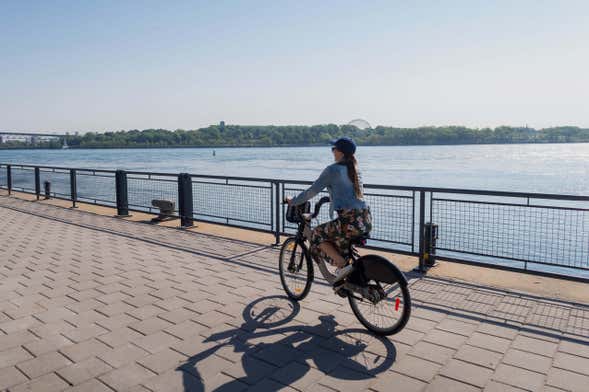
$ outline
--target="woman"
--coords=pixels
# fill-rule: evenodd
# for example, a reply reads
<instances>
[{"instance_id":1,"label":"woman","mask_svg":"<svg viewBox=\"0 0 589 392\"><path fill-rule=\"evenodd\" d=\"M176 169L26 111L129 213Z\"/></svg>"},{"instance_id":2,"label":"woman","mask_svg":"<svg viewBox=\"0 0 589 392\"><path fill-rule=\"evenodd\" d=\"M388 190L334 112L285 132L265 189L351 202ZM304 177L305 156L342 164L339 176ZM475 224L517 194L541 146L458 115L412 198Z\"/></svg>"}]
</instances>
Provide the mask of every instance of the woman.
<instances>
[{"instance_id":1,"label":"woman","mask_svg":"<svg viewBox=\"0 0 589 392\"><path fill-rule=\"evenodd\" d=\"M327 187L331 200L330 215L333 219L333 210L337 211L338 215L336 219L316 227L313 231L311 242L311 253L315 259L327 256L337 268L336 273L336 281L341 280L351 272L352 266L346 266L346 261L340 253L347 249L351 238L366 235L371 231L372 222L370 211L363 198L363 188L355 157L356 145L352 139L344 137L331 142L335 163L325 168L317 180L306 190L291 200L287 200L289 204L296 205L303 204Z\"/></svg>"}]
</instances>

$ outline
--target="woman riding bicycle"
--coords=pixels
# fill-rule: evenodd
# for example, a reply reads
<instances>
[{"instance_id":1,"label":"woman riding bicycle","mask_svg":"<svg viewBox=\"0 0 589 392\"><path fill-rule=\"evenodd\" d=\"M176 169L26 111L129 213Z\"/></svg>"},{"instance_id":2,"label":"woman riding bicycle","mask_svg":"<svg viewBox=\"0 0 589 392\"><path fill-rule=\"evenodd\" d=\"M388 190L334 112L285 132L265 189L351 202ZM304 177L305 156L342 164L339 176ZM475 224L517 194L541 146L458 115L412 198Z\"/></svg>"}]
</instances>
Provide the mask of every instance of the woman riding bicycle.
<instances>
[{"instance_id":1,"label":"woman riding bicycle","mask_svg":"<svg viewBox=\"0 0 589 392\"><path fill-rule=\"evenodd\" d=\"M346 266L346 261L341 253L348 249L351 239L356 237L367 236L372 229L372 220L369 208L364 200L363 186L355 157L356 145L352 139L343 137L331 142L335 163L325 168L317 180L307 189L292 199L287 199L288 204L297 205L305 203L327 187L331 200L330 215L333 219L333 210L337 211L338 218L318 226L313 230L310 251L315 261L321 257L330 259L337 268L335 281L341 280L351 272L352 265Z\"/></svg>"}]
</instances>

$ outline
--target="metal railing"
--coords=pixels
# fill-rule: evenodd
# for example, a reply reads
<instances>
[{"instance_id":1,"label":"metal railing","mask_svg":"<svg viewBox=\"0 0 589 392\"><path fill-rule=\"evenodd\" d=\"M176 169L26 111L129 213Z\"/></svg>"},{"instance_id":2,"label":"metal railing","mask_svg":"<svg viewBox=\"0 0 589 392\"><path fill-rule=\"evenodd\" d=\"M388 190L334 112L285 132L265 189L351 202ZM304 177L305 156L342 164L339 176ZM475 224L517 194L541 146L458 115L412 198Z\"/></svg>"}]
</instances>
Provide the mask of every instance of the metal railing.
<instances>
[{"instance_id":1,"label":"metal railing","mask_svg":"<svg viewBox=\"0 0 589 392\"><path fill-rule=\"evenodd\" d=\"M374 224L368 247L419 256L419 269L425 272L435 259L485 265L493 267L589 281L589 197L579 196L378 185L365 185L365 198L371 209ZM294 196L309 186L312 182L271 179L185 174L139 172L5 164L0 164L0 188L42 196L41 183L51 181L51 197L72 201L74 208L78 201L117 208L118 215L128 215L130 211L155 212L151 204L151 199L164 199L176 202L175 216L181 219L181 226L190 226L197 220L273 233L278 245L281 235L292 233L297 228L284 219L285 207L282 202L285 196ZM328 207L323 209L318 221L329 220ZM437 225L436 238L433 231L427 228ZM326 193L315 196L314 201Z\"/></svg>"}]
</instances>

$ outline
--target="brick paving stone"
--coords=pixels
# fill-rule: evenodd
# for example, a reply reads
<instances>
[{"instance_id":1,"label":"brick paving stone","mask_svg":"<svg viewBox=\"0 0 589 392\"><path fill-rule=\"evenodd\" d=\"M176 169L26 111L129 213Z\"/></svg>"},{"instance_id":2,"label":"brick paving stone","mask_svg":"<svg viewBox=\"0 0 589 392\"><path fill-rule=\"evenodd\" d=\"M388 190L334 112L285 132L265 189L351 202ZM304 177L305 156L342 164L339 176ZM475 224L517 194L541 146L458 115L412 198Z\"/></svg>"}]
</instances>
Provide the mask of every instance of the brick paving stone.
<instances>
[{"instance_id":1,"label":"brick paving stone","mask_svg":"<svg viewBox=\"0 0 589 392\"><path fill-rule=\"evenodd\" d=\"M420 358L435 362L442 365L446 363L453 355L457 351L446 347L436 345L432 343L422 341L414 345L409 354Z\"/></svg>"},{"instance_id":2,"label":"brick paving stone","mask_svg":"<svg viewBox=\"0 0 589 392\"><path fill-rule=\"evenodd\" d=\"M203 381L189 373L176 370L171 370L163 374L153 377L152 377L142 382L147 388L153 391L162 392L191 391L204 391L204 386Z\"/></svg>"},{"instance_id":3,"label":"brick paving stone","mask_svg":"<svg viewBox=\"0 0 589 392\"><path fill-rule=\"evenodd\" d=\"M512 340L518 335L519 328L514 328L507 325L503 325L487 322L483 322L478 327L477 331L489 335L491 335Z\"/></svg>"},{"instance_id":4,"label":"brick paving stone","mask_svg":"<svg viewBox=\"0 0 589 392\"><path fill-rule=\"evenodd\" d=\"M440 330L434 329L427 334L423 339L424 341L439 345L453 349L457 349L467 340L467 336L459 335Z\"/></svg>"},{"instance_id":5,"label":"brick paving stone","mask_svg":"<svg viewBox=\"0 0 589 392\"><path fill-rule=\"evenodd\" d=\"M103 335L109 332L108 330L96 324L89 324L91 325L86 325L67 331L63 333L67 338L75 343L79 343L86 340Z\"/></svg>"},{"instance_id":6,"label":"brick paving stone","mask_svg":"<svg viewBox=\"0 0 589 392\"><path fill-rule=\"evenodd\" d=\"M120 328L100 336L97 339L106 344L112 348L127 344L132 341L133 341L141 338L145 336L138 332L126 327Z\"/></svg>"},{"instance_id":7,"label":"brick paving stone","mask_svg":"<svg viewBox=\"0 0 589 392\"><path fill-rule=\"evenodd\" d=\"M320 384L339 391L366 391L374 381L374 377L348 369L342 367L338 367L328 374L322 377L318 382Z\"/></svg>"},{"instance_id":8,"label":"brick paving stone","mask_svg":"<svg viewBox=\"0 0 589 392\"><path fill-rule=\"evenodd\" d=\"M416 317L412 314L408 323L406 327L415 331L426 333L430 331L435 328L438 322L433 321ZM355 322L357 320L354 318L351 319Z\"/></svg>"},{"instance_id":9,"label":"brick paving stone","mask_svg":"<svg viewBox=\"0 0 589 392\"><path fill-rule=\"evenodd\" d=\"M391 336L391 340L402 343L410 345L414 345L426 335L421 332L408 329L404 329L397 334Z\"/></svg>"},{"instance_id":10,"label":"brick paving stone","mask_svg":"<svg viewBox=\"0 0 589 392\"><path fill-rule=\"evenodd\" d=\"M475 332L470 338L467 342L470 345L486 349L492 351L500 353L505 353L511 344L510 340L490 335L482 334L484 333Z\"/></svg>"},{"instance_id":11,"label":"brick paving stone","mask_svg":"<svg viewBox=\"0 0 589 392\"><path fill-rule=\"evenodd\" d=\"M546 379L546 375L534 372L509 365L500 364L493 376L493 380L506 384L531 391L537 391L541 389L544 384Z\"/></svg>"},{"instance_id":12,"label":"brick paving stone","mask_svg":"<svg viewBox=\"0 0 589 392\"><path fill-rule=\"evenodd\" d=\"M579 356L586 358L589 358L589 344L583 344L569 341L565 340L562 340L558 348L558 351Z\"/></svg>"},{"instance_id":13,"label":"brick paving stone","mask_svg":"<svg viewBox=\"0 0 589 392\"><path fill-rule=\"evenodd\" d=\"M177 367L181 364L187 361L188 357L175 351L168 348L161 351L155 354L152 354L138 360L136 361L143 366L158 374L161 374L171 369L175 369Z\"/></svg>"},{"instance_id":14,"label":"brick paving stone","mask_svg":"<svg viewBox=\"0 0 589 392\"><path fill-rule=\"evenodd\" d=\"M589 385L589 377L584 375L560 369L552 368L548 375L547 385L557 387L568 391L583 392L587 392L587 385Z\"/></svg>"},{"instance_id":15,"label":"brick paving stone","mask_svg":"<svg viewBox=\"0 0 589 392\"><path fill-rule=\"evenodd\" d=\"M438 376L423 390L426 392L479 392L480 389L471 385L466 384L462 382L444 377Z\"/></svg>"},{"instance_id":16,"label":"brick paving stone","mask_svg":"<svg viewBox=\"0 0 589 392\"><path fill-rule=\"evenodd\" d=\"M56 351L66 346L73 345L73 342L62 335L52 335L42 339L27 343L23 345L26 350L37 356L41 355L45 353Z\"/></svg>"},{"instance_id":17,"label":"brick paving stone","mask_svg":"<svg viewBox=\"0 0 589 392\"><path fill-rule=\"evenodd\" d=\"M32 333L42 338L53 335L58 334L62 334L68 331L74 330L76 327L71 324L64 321L57 321L59 322L50 323L42 325L29 329Z\"/></svg>"},{"instance_id":18,"label":"brick paving stone","mask_svg":"<svg viewBox=\"0 0 589 392\"><path fill-rule=\"evenodd\" d=\"M137 360L148 356L149 352L135 345L131 344L127 344L125 345L119 346L114 349L110 349L101 353L97 355L99 358L113 367L118 368L126 364L133 362Z\"/></svg>"},{"instance_id":19,"label":"brick paving stone","mask_svg":"<svg viewBox=\"0 0 589 392\"><path fill-rule=\"evenodd\" d=\"M14 347L0 352L0 369L17 364L17 363L25 361L34 357L31 354L23 349L24 348L20 347Z\"/></svg>"},{"instance_id":20,"label":"brick paving stone","mask_svg":"<svg viewBox=\"0 0 589 392\"><path fill-rule=\"evenodd\" d=\"M197 323L193 321L188 320L179 324L171 326L165 329L164 332L183 340L191 340L199 337L201 332L208 331L207 327L201 324Z\"/></svg>"},{"instance_id":21,"label":"brick paving stone","mask_svg":"<svg viewBox=\"0 0 589 392\"><path fill-rule=\"evenodd\" d=\"M455 359L448 363L445 367L441 369L440 374L446 377L479 387L479 388L483 388L494 372L490 369Z\"/></svg>"},{"instance_id":22,"label":"brick paving stone","mask_svg":"<svg viewBox=\"0 0 589 392\"><path fill-rule=\"evenodd\" d=\"M97 324L104 328L105 328L112 332L112 331L129 326L129 325L138 321L137 319L130 316L126 314L120 314L115 316L103 319L95 322Z\"/></svg>"},{"instance_id":23,"label":"brick paving stone","mask_svg":"<svg viewBox=\"0 0 589 392\"><path fill-rule=\"evenodd\" d=\"M483 391L484 392L524 392L525 390L508 385L500 383L495 381L490 381L487 385ZM543 390L542 388L542 392L550 392L545 386ZM551 391L554 392L558 392L556 391Z\"/></svg>"},{"instance_id":24,"label":"brick paving stone","mask_svg":"<svg viewBox=\"0 0 589 392\"><path fill-rule=\"evenodd\" d=\"M388 392L392 390L396 390L406 392L416 392L423 391L427 384L423 382L410 377L408 377L402 374L390 371L383 374L378 375L378 378L370 385L370 389L380 392Z\"/></svg>"},{"instance_id":25,"label":"brick paving stone","mask_svg":"<svg viewBox=\"0 0 589 392\"><path fill-rule=\"evenodd\" d=\"M552 357L556 351L557 347L557 344L545 341L546 340L531 338L527 336L518 335L513 341L512 347L520 350L529 352L550 357Z\"/></svg>"},{"instance_id":26,"label":"brick paving stone","mask_svg":"<svg viewBox=\"0 0 589 392\"><path fill-rule=\"evenodd\" d=\"M552 362L552 358L547 357L514 349L510 349L506 354L502 362L507 364L526 369L540 373L547 374Z\"/></svg>"},{"instance_id":27,"label":"brick paving stone","mask_svg":"<svg viewBox=\"0 0 589 392\"><path fill-rule=\"evenodd\" d=\"M306 364L302 364L298 362L292 362L278 369L269 376L283 385L288 385L298 390L303 391L307 390L309 386L315 383L326 374Z\"/></svg>"},{"instance_id":28,"label":"brick paving stone","mask_svg":"<svg viewBox=\"0 0 589 392\"><path fill-rule=\"evenodd\" d=\"M248 355L244 355L242 360L234 364L229 365L223 369L224 373L233 377L244 383L252 386L264 378L272 374L276 369L276 367L255 357Z\"/></svg>"},{"instance_id":29,"label":"brick paving stone","mask_svg":"<svg viewBox=\"0 0 589 392\"><path fill-rule=\"evenodd\" d=\"M79 362L89 357L97 356L106 351L110 350L109 346L100 341L96 339L89 339L89 340L76 344L64 347L62 347L59 351L71 360L75 362Z\"/></svg>"},{"instance_id":30,"label":"brick paving stone","mask_svg":"<svg viewBox=\"0 0 589 392\"><path fill-rule=\"evenodd\" d=\"M124 390L139 384L154 375L154 373L138 364L132 363L111 371L99 377L99 380L115 390Z\"/></svg>"},{"instance_id":31,"label":"brick paving stone","mask_svg":"<svg viewBox=\"0 0 589 392\"><path fill-rule=\"evenodd\" d=\"M159 332L138 338L133 340L133 343L146 350L153 354L165 348L171 347L171 346L180 341L180 339L160 331Z\"/></svg>"},{"instance_id":32,"label":"brick paving stone","mask_svg":"<svg viewBox=\"0 0 589 392\"><path fill-rule=\"evenodd\" d=\"M173 325L173 323L157 317L152 317L139 322L131 323L128 327L141 333L144 335L148 335L162 330Z\"/></svg>"},{"instance_id":33,"label":"brick paving stone","mask_svg":"<svg viewBox=\"0 0 589 392\"><path fill-rule=\"evenodd\" d=\"M22 384L28 380L26 376L15 367L11 366L13 367L8 367L0 368L0 390L4 390L15 385Z\"/></svg>"},{"instance_id":34,"label":"brick paving stone","mask_svg":"<svg viewBox=\"0 0 589 392\"><path fill-rule=\"evenodd\" d=\"M288 386L285 386L272 380L268 379L264 379L253 386L247 389L250 392L265 392L269 391L292 392L296 392L296 390Z\"/></svg>"},{"instance_id":35,"label":"brick paving stone","mask_svg":"<svg viewBox=\"0 0 589 392\"><path fill-rule=\"evenodd\" d=\"M112 392L112 389L97 379L92 379L87 381L73 387L69 388L64 391L68 392Z\"/></svg>"},{"instance_id":36,"label":"brick paving stone","mask_svg":"<svg viewBox=\"0 0 589 392\"><path fill-rule=\"evenodd\" d=\"M0 324L0 328L4 333L9 334L17 332L26 330L33 327L43 324L38 320L31 316L24 317L9 321Z\"/></svg>"},{"instance_id":37,"label":"brick paving stone","mask_svg":"<svg viewBox=\"0 0 589 392\"><path fill-rule=\"evenodd\" d=\"M481 348L464 344L458 351L454 357L463 361L471 363L492 369L496 368L500 362L503 356L503 354L498 353Z\"/></svg>"},{"instance_id":38,"label":"brick paving stone","mask_svg":"<svg viewBox=\"0 0 589 392\"><path fill-rule=\"evenodd\" d=\"M51 352L18 364L18 368L30 378L32 379L48 373L71 364L71 361L60 353L56 352Z\"/></svg>"},{"instance_id":39,"label":"brick paving stone","mask_svg":"<svg viewBox=\"0 0 589 392\"><path fill-rule=\"evenodd\" d=\"M553 359L553 366L561 369L583 374L589 376L589 359L582 357L574 355L558 352Z\"/></svg>"},{"instance_id":40,"label":"brick paving stone","mask_svg":"<svg viewBox=\"0 0 589 392\"><path fill-rule=\"evenodd\" d=\"M406 356L399 361L394 363L391 369L397 372L423 381L428 382L439 372L442 367L441 365L415 357L410 356Z\"/></svg>"},{"instance_id":41,"label":"brick paving stone","mask_svg":"<svg viewBox=\"0 0 589 392\"><path fill-rule=\"evenodd\" d=\"M446 318L437 325L436 328L441 330L466 336L470 336L478 327L479 325L457 320L452 318Z\"/></svg>"},{"instance_id":42,"label":"brick paving stone","mask_svg":"<svg viewBox=\"0 0 589 392\"><path fill-rule=\"evenodd\" d=\"M54 392L61 391L65 389L69 386L64 380L59 377L54 373L50 373L11 388L9 392Z\"/></svg>"},{"instance_id":43,"label":"brick paving stone","mask_svg":"<svg viewBox=\"0 0 589 392\"><path fill-rule=\"evenodd\" d=\"M73 385L77 385L83 382L101 375L113 369L108 364L95 357L93 357L57 370L56 373Z\"/></svg>"},{"instance_id":44,"label":"brick paving stone","mask_svg":"<svg viewBox=\"0 0 589 392\"><path fill-rule=\"evenodd\" d=\"M190 320L199 315L195 312L185 308L180 308L174 310L162 313L158 315L158 317L174 324L178 324L188 320Z\"/></svg>"}]
</instances>

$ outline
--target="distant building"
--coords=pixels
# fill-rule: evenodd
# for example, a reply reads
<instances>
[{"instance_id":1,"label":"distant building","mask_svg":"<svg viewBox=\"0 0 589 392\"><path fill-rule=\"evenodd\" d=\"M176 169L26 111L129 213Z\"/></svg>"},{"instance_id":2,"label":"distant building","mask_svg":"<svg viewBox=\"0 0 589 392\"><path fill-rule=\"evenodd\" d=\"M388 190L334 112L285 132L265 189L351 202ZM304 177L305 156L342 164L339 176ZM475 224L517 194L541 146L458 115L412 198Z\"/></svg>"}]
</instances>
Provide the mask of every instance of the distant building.
<instances>
[{"instance_id":1,"label":"distant building","mask_svg":"<svg viewBox=\"0 0 589 392\"><path fill-rule=\"evenodd\" d=\"M224 131L225 127L225 123L224 121L220 121L219 127L221 131Z\"/></svg>"}]
</instances>

